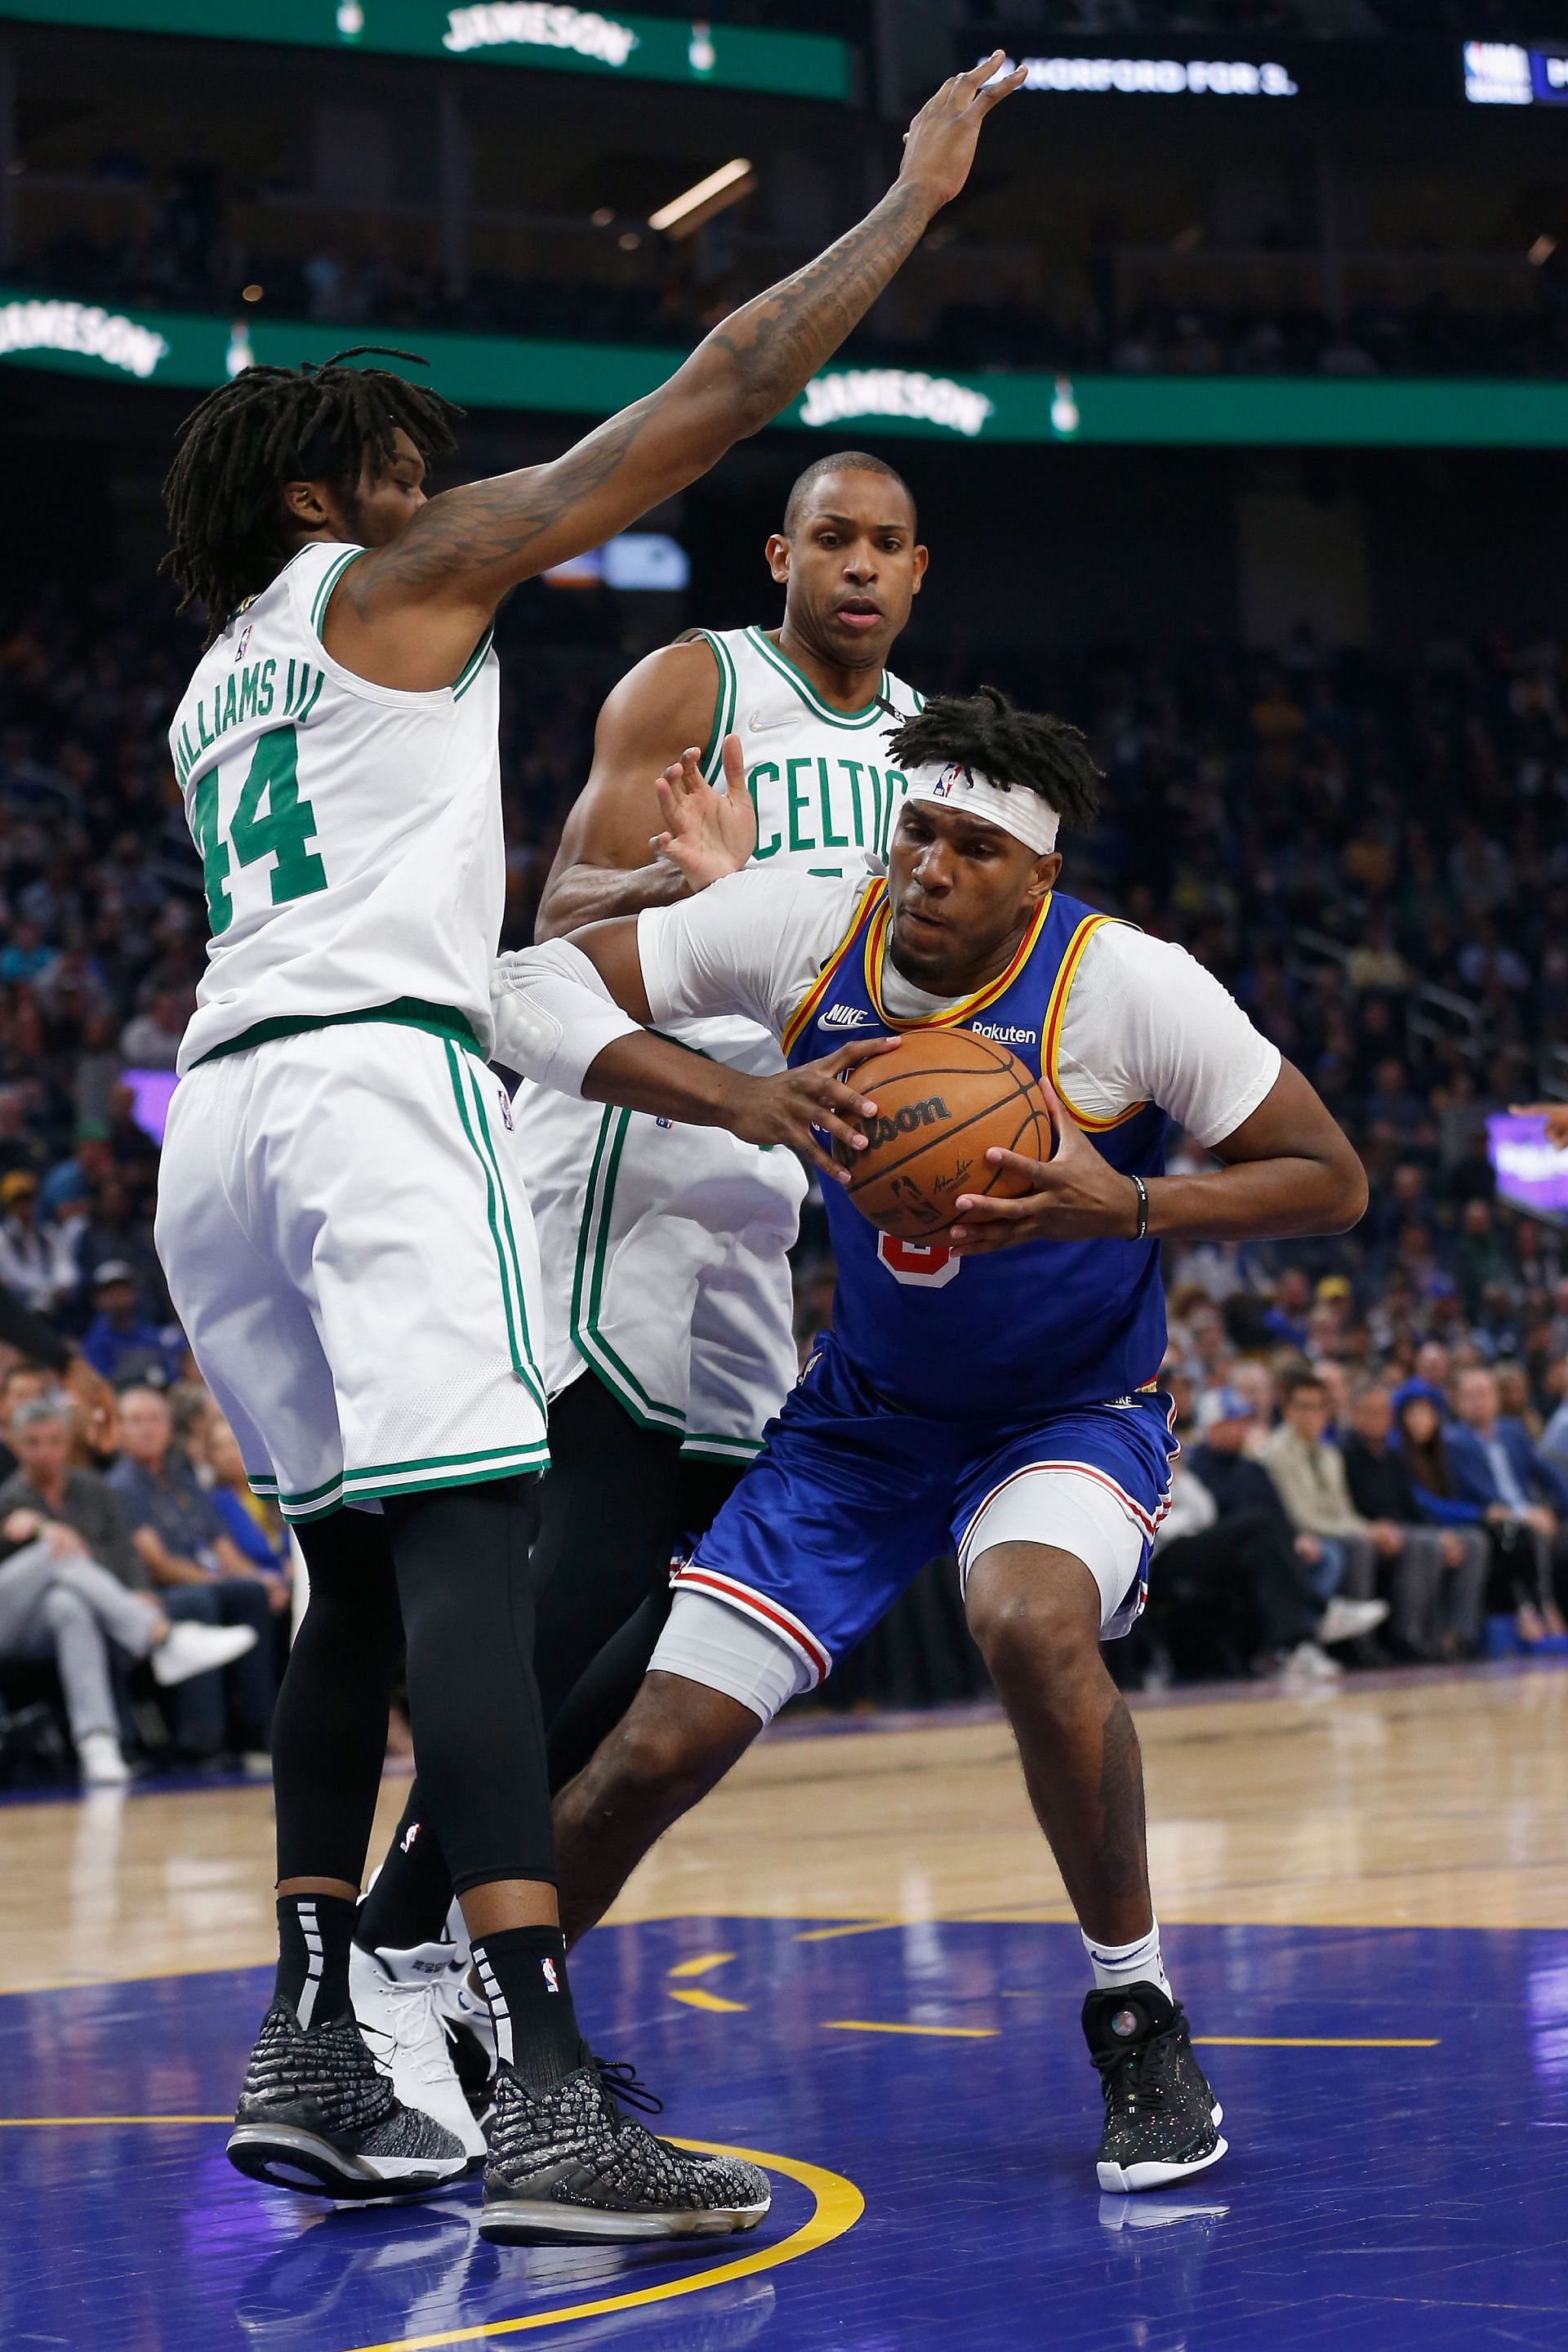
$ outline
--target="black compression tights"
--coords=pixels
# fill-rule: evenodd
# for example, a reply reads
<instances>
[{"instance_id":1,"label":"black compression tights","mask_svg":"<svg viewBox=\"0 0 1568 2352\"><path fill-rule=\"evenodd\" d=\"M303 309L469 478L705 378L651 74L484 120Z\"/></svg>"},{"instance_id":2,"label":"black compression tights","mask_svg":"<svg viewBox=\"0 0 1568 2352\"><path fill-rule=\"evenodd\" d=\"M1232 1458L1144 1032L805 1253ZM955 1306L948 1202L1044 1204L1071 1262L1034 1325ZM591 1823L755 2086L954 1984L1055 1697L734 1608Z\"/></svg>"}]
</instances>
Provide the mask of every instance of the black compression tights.
<instances>
[{"instance_id":1,"label":"black compression tights","mask_svg":"<svg viewBox=\"0 0 1568 2352\"><path fill-rule=\"evenodd\" d=\"M289 1657L275 1711L272 1738L279 1879L331 1878L358 1886L363 1870L385 1750L388 1705L402 1638L397 1595L385 1524L380 1517L346 1509L296 1528L310 1573L310 1600Z\"/></svg>"},{"instance_id":2,"label":"black compression tights","mask_svg":"<svg viewBox=\"0 0 1568 2352\"><path fill-rule=\"evenodd\" d=\"M410 1717L426 1804L458 1892L500 1879L553 1880L554 1866L542 1722L533 1670L534 1615L529 1543L531 1517L527 1481L513 1477L385 1500L384 1504L405 1634Z\"/></svg>"},{"instance_id":3,"label":"black compression tights","mask_svg":"<svg viewBox=\"0 0 1568 2352\"><path fill-rule=\"evenodd\" d=\"M429 1812L459 1889L497 1879L552 1879L553 1862L542 1723L531 1666L533 1622L528 1553L528 1484L519 1477L387 1501L384 1517L345 1509L300 1529L312 1588L280 1692L273 1729L279 1879L335 1878L358 1886L363 1875L384 1752L388 1703L401 1640L405 1633L411 1715Z\"/></svg>"},{"instance_id":4,"label":"black compression tights","mask_svg":"<svg viewBox=\"0 0 1568 2352\"><path fill-rule=\"evenodd\" d=\"M548 1783L555 1790L574 1775L629 1705L650 1657L668 1609L668 1567L677 1543L702 1532L739 1478L742 1465L682 1459L678 1435L638 1426L594 1375L585 1374L553 1402L550 1418L551 1468L538 1489L538 1530L531 1563L538 1617L535 1648L539 1691L548 1734ZM441 1936L453 1886L442 1840L433 1833L434 1806L426 1798L423 1748L419 1772L380 1875L361 1910L358 1936L363 1944L404 1948Z\"/></svg>"}]
</instances>

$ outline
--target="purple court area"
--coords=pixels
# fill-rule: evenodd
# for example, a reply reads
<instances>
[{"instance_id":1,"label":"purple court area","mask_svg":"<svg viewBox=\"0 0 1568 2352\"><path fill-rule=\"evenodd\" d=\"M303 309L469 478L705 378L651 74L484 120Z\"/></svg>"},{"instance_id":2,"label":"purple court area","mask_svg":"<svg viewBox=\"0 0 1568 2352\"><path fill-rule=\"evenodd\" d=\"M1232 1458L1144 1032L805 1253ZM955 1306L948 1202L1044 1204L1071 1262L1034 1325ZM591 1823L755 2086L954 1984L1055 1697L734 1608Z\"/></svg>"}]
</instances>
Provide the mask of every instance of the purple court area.
<instances>
[{"instance_id":1,"label":"purple court area","mask_svg":"<svg viewBox=\"0 0 1568 2352\"><path fill-rule=\"evenodd\" d=\"M591 2249L502 2253L477 2238L477 2187L418 2208L339 2212L247 2184L226 2163L220 2116L231 2102L269 1979L258 1969L0 1998L0 2340L9 2352L357 2352L522 2337L649 2352L813 2352L828 2346L868 2351L1231 2352L1327 2347L1560 2352L1568 2334L1568 1933L1209 1927L1167 1929L1166 1956L1198 2035L1225 2110L1231 2155L1187 2189L1139 2199L1101 2197L1093 2181L1098 2091L1078 2027L1084 1969L1075 1931L1063 1926L930 1923L824 1937L822 1922L685 1918L599 1931L575 1962L581 2011L605 2055L630 2058L667 2097L668 2131L776 2153L807 2176L776 2178L774 2211L758 2235L682 2255ZM770 2267L730 2268L795 2237L803 2249ZM647 2290L708 2281L671 2299Z\"/></svg>"}]
</instances>

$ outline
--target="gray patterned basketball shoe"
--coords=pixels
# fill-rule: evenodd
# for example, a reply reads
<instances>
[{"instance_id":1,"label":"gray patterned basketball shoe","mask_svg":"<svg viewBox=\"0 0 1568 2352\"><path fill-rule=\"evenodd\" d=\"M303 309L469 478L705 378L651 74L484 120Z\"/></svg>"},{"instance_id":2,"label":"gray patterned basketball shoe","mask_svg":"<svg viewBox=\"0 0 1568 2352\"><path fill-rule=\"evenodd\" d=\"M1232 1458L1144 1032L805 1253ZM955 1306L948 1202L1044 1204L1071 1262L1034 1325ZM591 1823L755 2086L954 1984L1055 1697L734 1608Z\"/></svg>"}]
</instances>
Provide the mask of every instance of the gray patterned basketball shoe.
<instances>
[{"instance_id":1,"label":"gray patterned basketball shoe","mask_svg":"<svg viewBox=\"0 0 1568 2352\"><path fill-rule=\"evenodd\" d=\"M1194 2053L1184 2009L1151 1982L1130 1987L1091 1991L1084 2001L1082 2022L1092 2062L1100 2074L1107 2112L1097 2167L1099 2185L1105 2191L1133 2192L1160 2188L1207 2168L1227 2151L1217 2129L1223 2114Z\"/></svg>"},{"instance_id":2,"label":"gray patterned basketball shoe","mask_svg":"<svg viewBox=\"0 0 1568 2352\"><path fill-rule=\"evenodd\" d=\"M301 2028L292 2009L279 2000L266 2014L249 2063L226 2153L238 2170L266 2184L347 2201L377 2201L420 2195L461 2177L468 2164L460 2140L425 2113L400 2104L352 2016Z\"/></svg>"},{"instance_id":3,"label":"gray patterned basketball shoe","mask_svg":"<svg viewBox=\"0 0 1568 2352\"><path fill-rule=\"evenodd\" d=\"M486 2240L505 2243L625 2242L736 2233L753 2229L768 2210L772 2196L765 2174L745 2160L696 2155L661 2139L618 2108L619 2099L656 2111L661 2103L635 2080L630 2065L609 2065L584 2051L583 2064L548 2093L531 2091L510 2065L501 2065L494 2080L494 2103L486 2118L489 2147L479 2232Z\"/></svg>"}]
</instances>

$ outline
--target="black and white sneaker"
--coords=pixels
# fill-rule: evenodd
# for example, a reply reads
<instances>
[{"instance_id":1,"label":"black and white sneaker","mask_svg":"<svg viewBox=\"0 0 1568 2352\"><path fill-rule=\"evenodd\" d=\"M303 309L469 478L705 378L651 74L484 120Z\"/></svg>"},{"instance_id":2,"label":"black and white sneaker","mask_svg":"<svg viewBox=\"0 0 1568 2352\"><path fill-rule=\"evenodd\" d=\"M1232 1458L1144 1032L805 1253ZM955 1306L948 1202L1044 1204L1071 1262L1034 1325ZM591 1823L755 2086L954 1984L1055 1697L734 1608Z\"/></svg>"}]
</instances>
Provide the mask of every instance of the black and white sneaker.
<instances>
[{"instance_id":1,"label":"black and white sneaker","mask_svg":"<svg viewBox=\"0 0 1568 2352\"><path fill-rule=\"evenodd\" d=\"M1151 2189L1186 2179L1214 2164L1226 2152L1227 2142L1217 2133L1223 2112L1194 2053L1184 2008L1151 1982L1130 1987L1089 1992L1084 2002L1082 2022L1092 2062L1100 2074L1106 2113L1096 2172L1102 2191L1128 2193Z\"/></svg>"},{"instance_id":2,"label":"black and white sneaker","mask_svg":"<svg viewBox=\"0 0 1568 2352\"><path fill-rule=\"evenodd\" d=\"M550 2093L532 2092L511 2066L502 2064L494 2080L495 2102L486 2123L489 2144L479 2234L494 2243L624 2242L728 2234L752 2230L768 2211L772 2195L764 2172L742 2159L696 2155L657 2137L616 2105L619 2099L656 2111L661 2104L638 2083L628 2065L608 2065L585 2052L584 2063Z\"/></svg>"},{"instance_id":3,"label":"black and white sneaker","mask_svg":"<svg viewBox=\"0 0 1568 2352\"><path fill-rule=\"evenodd\" d=\"M279 2000L267 2012L249 2063L226 2154L246 2176L273 2186L347 2201L371 2201L421 2195L463 2175L468 2160L461 2141L421 2110L401 2105L351 2016L301 2028L291 2008Z\"/></svg>"}]
</instances>

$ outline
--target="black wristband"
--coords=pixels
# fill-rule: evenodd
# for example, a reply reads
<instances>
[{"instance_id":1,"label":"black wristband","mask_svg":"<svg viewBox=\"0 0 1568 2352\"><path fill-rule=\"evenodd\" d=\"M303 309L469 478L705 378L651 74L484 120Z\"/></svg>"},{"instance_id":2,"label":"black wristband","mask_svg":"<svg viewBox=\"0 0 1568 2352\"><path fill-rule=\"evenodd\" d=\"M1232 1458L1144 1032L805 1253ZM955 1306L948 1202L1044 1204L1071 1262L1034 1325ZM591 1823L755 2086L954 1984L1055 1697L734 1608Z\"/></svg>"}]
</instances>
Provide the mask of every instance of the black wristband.
<instances>
[{"instance_id":1,"label":"black wristband","mask_svg":"<svg viewBox=\"0 0 1568 2352\"><path fill-rule=\"evenodd\" d=\"M1136 1192L1138 1206L1136 1229L1133 1238L1140 1241L1147 1236L1149 1212L1149 1199L1146 1187L1142 1179L1134 1173L1131 1178Z\"/></svg>"}]
</instances>

